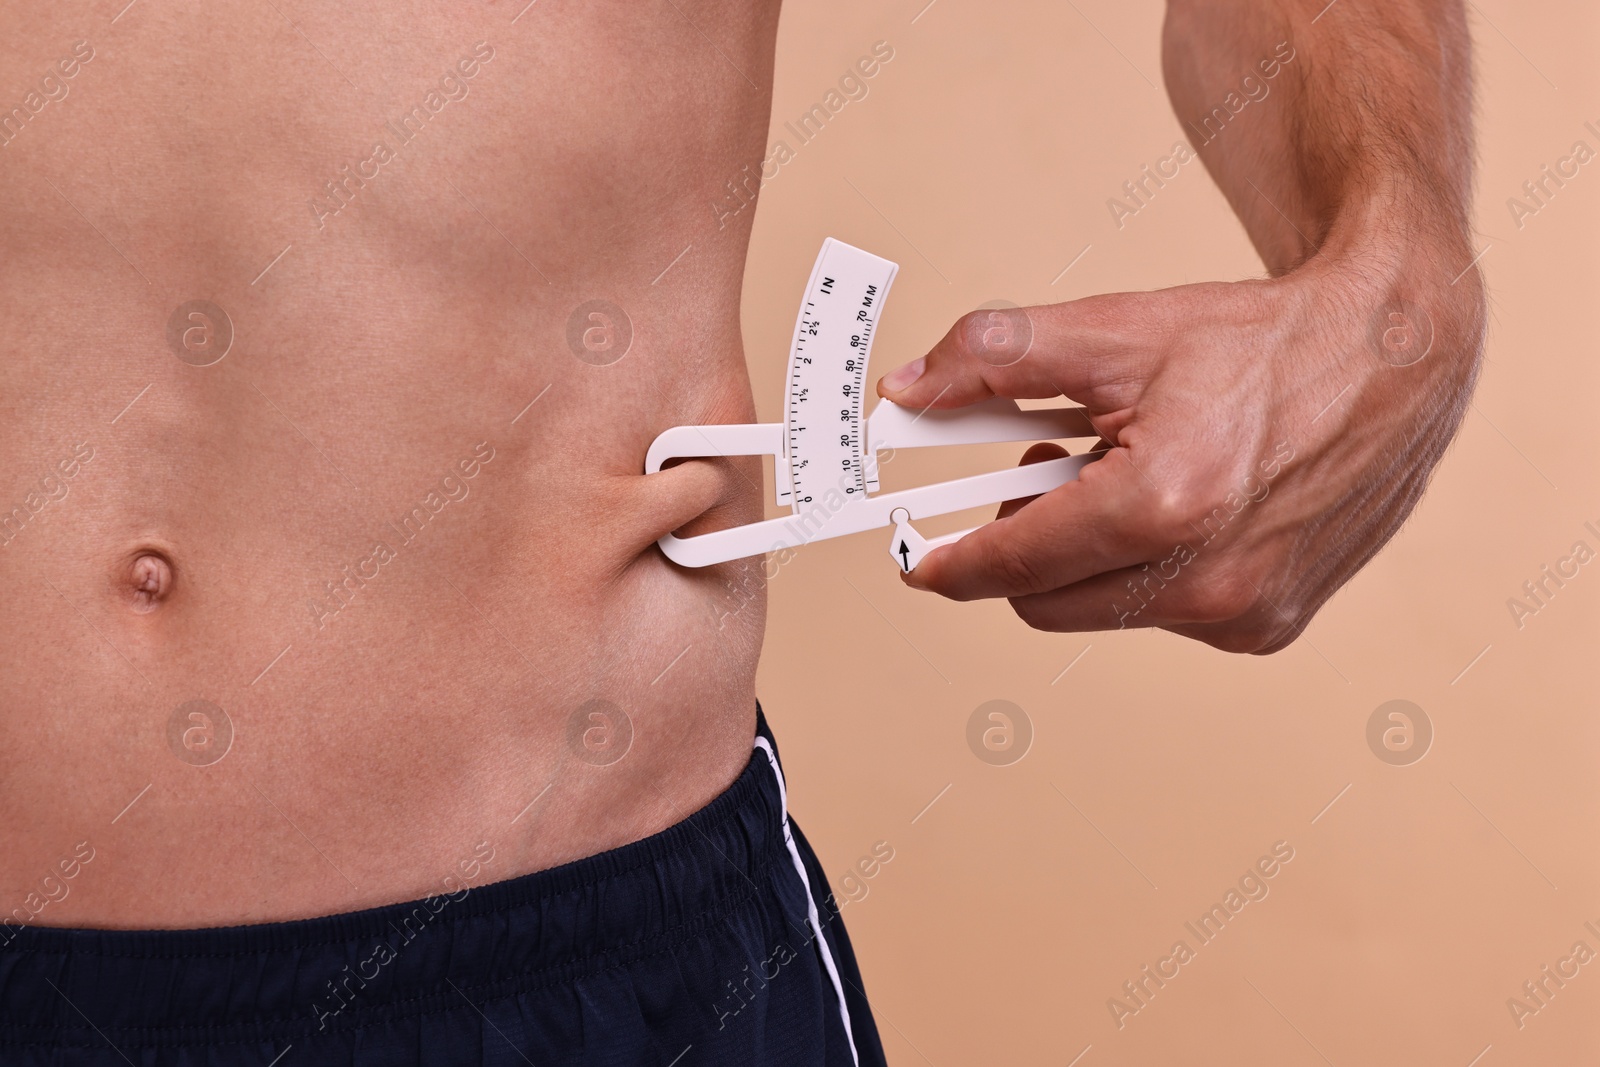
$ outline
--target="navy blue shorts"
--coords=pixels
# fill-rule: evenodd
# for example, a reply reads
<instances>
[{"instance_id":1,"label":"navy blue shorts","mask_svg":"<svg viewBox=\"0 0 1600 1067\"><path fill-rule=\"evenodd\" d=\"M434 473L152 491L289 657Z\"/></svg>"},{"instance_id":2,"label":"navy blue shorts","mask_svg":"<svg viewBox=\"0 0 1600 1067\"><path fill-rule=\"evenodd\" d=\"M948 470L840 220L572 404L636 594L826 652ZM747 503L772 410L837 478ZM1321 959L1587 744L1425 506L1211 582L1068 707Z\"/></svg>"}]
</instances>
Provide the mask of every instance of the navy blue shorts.
<instances>
[{"instance_id":1,"label":"navy blue shorts","mask_svg":"<svg viewBox=\"0 0 1600 1067\"><path fill-rule=\"evenodd\" d=\"M752 760L729 789L684 821L644 840L563 866L418 902L297 921L237 927L154 931L105 931L9 926L0 933L0 1065L135 1065L142 1067L497 1064L692 1067L709 1064L880 1065L884 1056L852 950L823 873L808 843L787 819L784 785L770 733L760 712Z\"/></svg>"}]
</instances>

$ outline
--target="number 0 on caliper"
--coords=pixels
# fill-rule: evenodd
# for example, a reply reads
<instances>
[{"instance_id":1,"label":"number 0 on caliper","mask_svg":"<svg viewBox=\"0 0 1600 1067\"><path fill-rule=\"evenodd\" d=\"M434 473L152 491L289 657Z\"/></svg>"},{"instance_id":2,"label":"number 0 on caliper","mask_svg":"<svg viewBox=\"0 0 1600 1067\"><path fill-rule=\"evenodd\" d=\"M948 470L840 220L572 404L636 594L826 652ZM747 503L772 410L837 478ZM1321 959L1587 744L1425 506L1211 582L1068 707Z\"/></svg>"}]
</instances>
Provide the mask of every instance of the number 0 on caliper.
<instances>
[{"instance_id":1,"label":"number 0 on caliper","mask_svg":"<svg viewBox=\"0 0 1600 1067\"><path fill-rule=\"evenodd\" d=\"M698 567L893 525L889 553L908 572L933 548L958 540L973 530L925 540L911 525L912 521L1048 492L1071 480L1098 454L1084 454L878 495L878 450L930 446L1095 437L1080 407L1021 411L1012 400L995 398L959 409L912 411L880 399L869 418L863 412L871 346L897 265L829 237L824 243L802 299L790 352L783 423L673 427L659 435L648 450L645 473L656 473L669 459L746 455L773 455L777 505L791 509L790 515L687 538L664 536L659 543L666 556L683 566Z\"/></svg>"}]
</instances>

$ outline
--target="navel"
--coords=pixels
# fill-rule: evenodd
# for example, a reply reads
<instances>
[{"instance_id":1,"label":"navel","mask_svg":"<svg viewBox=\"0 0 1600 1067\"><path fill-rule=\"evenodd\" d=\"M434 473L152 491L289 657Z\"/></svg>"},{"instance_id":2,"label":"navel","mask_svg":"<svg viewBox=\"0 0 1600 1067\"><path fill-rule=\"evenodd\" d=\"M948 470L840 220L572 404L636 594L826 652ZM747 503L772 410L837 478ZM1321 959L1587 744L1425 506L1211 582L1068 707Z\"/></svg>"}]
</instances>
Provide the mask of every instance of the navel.
<instances>
[{"instance_id":1,"label":"navel","mask_svg":"<svg viewBox=\"0 0 1600 1067\"><path fill-rule=\"evenodd\" d=\"M129 566L127 581L131 594L131 603L133 610L139 613L147 613L155 610L171 596L175 580L175 573L170 560L160 552L145 550L136 554Z\"/></svg>"}]
</instances>

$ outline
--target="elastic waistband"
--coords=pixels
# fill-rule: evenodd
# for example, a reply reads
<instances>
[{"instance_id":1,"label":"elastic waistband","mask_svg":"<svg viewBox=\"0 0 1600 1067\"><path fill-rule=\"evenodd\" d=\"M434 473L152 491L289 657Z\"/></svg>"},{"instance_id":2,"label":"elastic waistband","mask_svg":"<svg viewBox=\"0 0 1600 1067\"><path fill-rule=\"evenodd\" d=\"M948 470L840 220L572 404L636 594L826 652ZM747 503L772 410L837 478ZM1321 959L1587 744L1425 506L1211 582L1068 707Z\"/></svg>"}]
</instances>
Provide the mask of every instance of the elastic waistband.
<instances>
[{"instance_id":1,"label":"elastic waistband","mask_svg":"<svg viewBox=\"0 0 1600 1067\"><path fill-rule=\"evenodd\" d=\"M670 953L749 899L777 861L787 865L777 782L766 756L757 749L737 780L706 807L652 837L559 867L419 901L290 922L203 929L112 931L37 927L7 928L10 941L0 948L0 1045L66 1043L81 1030L86 1044L102 1044L95 1032L135 1044L272 1040L312 1031L368 1025L394 1014L413 1015L479 998L525 993L656 954ZM80 1011L86 1002L95 1005L92 1025ZM758 735L771 738L758 709Z\"/></svg>"}]
</instances>

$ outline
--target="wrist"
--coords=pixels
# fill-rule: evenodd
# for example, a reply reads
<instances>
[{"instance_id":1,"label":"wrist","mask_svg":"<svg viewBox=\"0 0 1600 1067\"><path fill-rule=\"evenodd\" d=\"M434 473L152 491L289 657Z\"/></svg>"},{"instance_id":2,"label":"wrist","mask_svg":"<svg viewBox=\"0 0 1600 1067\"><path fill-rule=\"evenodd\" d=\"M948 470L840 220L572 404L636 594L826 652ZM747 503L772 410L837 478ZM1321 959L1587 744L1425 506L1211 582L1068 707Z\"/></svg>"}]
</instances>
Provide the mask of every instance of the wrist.
<instances>
[{"instance_id":1,"label":"wrist","mask_svg":"<svg viewBox=\"0 0 1600 1067\"><path fill-rule=\"evenodd\" d=\"M1486 301L1482 276L1477 266L1482 249L1474 249L1464 206L1449 196L1419 191L1397 178L1341 202L1317 252L1289 275L1316 291L1337 293L1347 313L1368 316L1370 349L1390 366L1410 366L1427 358L1436 366L1447 363L1469 369L1475 367L1482 343Z\"/></svg>"}]
</instances>

